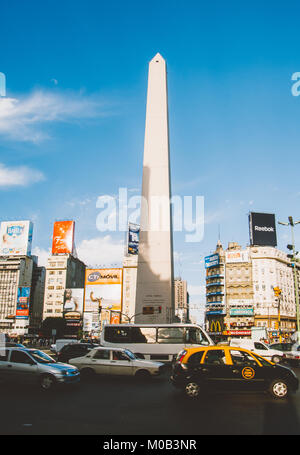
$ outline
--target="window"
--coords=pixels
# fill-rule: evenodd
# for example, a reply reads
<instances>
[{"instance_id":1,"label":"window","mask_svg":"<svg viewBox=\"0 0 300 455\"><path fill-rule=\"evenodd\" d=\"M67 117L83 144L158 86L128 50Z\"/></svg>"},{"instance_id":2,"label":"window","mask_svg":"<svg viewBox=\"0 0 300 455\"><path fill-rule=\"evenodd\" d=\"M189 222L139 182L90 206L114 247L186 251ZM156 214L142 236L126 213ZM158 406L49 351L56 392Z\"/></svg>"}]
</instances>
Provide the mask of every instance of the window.
<instances>
[{"instance_id":1,"label":"window","mask_svg":"<svg viewBox=\"0 0 300 455\"><path fill-rule=\"evenodd\" d=\"M191 356L188 361L188 365L193 367L199 365L203 357L204 353L204 351L199 351Z\"/></svg>"},{"instance_id":2,"label":"window","mask_svg":"<svg viewBox=\"0 0 300 455\"><path fill-rule=\"evenodd\" d=\"M113 360L118 361L128 361L128 357L121 351L113 351Z\"/></svg>"},{"instance_id":3,"label":"window","mask_svg":"<svg viewBox=\"0 0 300 455\"><path fill-rule=\"evenodd\" d=\"M185 343L184 342L184 329L179 327L173 327L175 328L169 327L165 327L167 328L158 328L158 337L157 339L158 343L179 344Z\"/></svg>"},{"instance_id":4,"label":"window","mask_svg":"<svg viewBox=\"0 0 300 455\"><path fill-rule=\"evenodd\" d=\"M110 360L110 351L108 350L97 350L94 355L93 358L95 359Z\"/></svg>"},{"instance_id":5,"label":"window","mask_svg":"<svg viewBox=\"0 0 300 455\"><path fill-rule=\"evenodd\" d=\"M192 344L198 344L207 345L209 344L208 340L204 338L202 333L200 329L196 328L188 328L186 332L186 342Z\"/></svg>"},{"instance_id":6,"label":"window","mask_svg":"<svg viewBox=\"0 0 300 455\"><path fill-rule=\"evenodd\" d=\"M115 343L125 343L123 342L129 343L131 342L130 331L130 327L108 327L103 330L105 330L105 334L104 335L105 341Z\"/></svg>"},{"instance_id":7,"label":"window","mask_svg":"<svg viewBox=\"0 0 300 455\"><path fill-rule=\"evenodd\" d=\"M262 343L256 342L254 344L255 349L264 350L268 350L268 348L264 345Z\"/></svg>"},{"instance_id":8,"label":"window","mask_svg":"<svg viewBox=\"0 0 300 455\"><path fill-rule=\"evenodd\" d=\"M154 328L132 327L131 330L131 339L132 343L155 343L156 341L156 329Z\"/></svg>"},{"instance_id":9,"label":"window","mask_svg":"<svg viewBox=\"0 0 300 455\"><path fill-rule=\"evenodd\" d=\"M257 366L257 363L251 355L244 351L234 350L232 350L230 351L233 364L234 365L242 365L240 366L246 365L250 365Z\"/></svg>"},{"instance_id":10,"label":"window","mask_svg":"<svg viewBox=\"0 0 300 455\"><path fill-rule=\"evenodd\" d=\"M0 348L0 361L7 361L8 357L8 351L3 348Z\"/></svg>"},{"instance_id":11,"label":"window","mask_svg":"<svg viewBox=\"0 0 300 455\"><path fill-rule=\"evenodd\" d=\"M208 351L207 351L204 362L206 364L222 365L226 364L226 361L225 354L224 350L210 350Z\"/></svg>"},{"instance_id":12,"label":"window","mask_svg":"<svg viewBox=\"0 0 300 455\"><path fill-rule=\"evenodd\" d=\"M31 364L35 363L33 361L25 352L14 350L11 354L10 361L14 363Z\"/></svg>"}]
</instances>

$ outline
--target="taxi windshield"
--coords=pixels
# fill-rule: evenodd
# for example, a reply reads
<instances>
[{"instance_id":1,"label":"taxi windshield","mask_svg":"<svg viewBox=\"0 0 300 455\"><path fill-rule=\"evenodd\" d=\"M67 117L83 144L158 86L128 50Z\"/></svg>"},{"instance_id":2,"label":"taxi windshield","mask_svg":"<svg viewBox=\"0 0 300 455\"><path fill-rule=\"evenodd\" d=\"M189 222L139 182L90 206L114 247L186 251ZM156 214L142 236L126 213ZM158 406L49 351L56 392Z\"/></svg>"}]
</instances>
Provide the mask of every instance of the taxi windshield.
<instances>
[{"instance_id":1,"label":"taxi windshield","mask_svg":"<svg viewBox=\"0 0 300 455\"><path fill-rule=\"evenodd\" d=\"M271 366L272 364L271 362L264 358L256 354L252 353L253 357L264 366Z\"/></svg>"}]
</instances>

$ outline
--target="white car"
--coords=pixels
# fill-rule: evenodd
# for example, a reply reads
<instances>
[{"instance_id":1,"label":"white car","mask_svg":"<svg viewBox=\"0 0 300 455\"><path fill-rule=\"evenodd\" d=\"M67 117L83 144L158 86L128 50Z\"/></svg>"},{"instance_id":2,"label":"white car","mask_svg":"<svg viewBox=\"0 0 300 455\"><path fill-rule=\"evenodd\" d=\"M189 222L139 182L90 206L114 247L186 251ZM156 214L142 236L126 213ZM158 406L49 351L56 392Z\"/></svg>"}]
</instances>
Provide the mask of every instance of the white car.
<instances>
[{"instance_id":1,"label":"white car","mask_svg":"<svg viewBox=\"0 0 300 455\"><path fill-rule=\"evenodd\" d=\"M163 373L166 367L163 363L152 361L147 361L137 358L129 349L117 348L97 347L90 351L87 355L69 360L69 364L76 366L80 370L82 377L91 377L96 374L107 375L122 375L135 376L140 378L144 378L152 376L157 376Z\"/></svg>"},{"instance_id":2,"label":"white car","mask_svg":"<svg viewBox=\"0 0 300 455\"><path fill-rule=\"evenodd\" d=\"M290 364L294 366L298 366L300 363L300 345L297 343L274 343L269 347L281 350L283 353L285 358Z\"/></svg>"},{"instance_id":3,"label":"white car","mask_svg":"<svg viewBox=\"0 0 300 455\"><path fill-rule=\"evenodd\" d=\"M284 359L284 352L274 349L270 349L270 347L261 341L257 341L248 339L232 339L230 342L230 346L235 347L239 347L244 348L253 352L275 363L281 363Z\"/></svg>"}]
</instances>

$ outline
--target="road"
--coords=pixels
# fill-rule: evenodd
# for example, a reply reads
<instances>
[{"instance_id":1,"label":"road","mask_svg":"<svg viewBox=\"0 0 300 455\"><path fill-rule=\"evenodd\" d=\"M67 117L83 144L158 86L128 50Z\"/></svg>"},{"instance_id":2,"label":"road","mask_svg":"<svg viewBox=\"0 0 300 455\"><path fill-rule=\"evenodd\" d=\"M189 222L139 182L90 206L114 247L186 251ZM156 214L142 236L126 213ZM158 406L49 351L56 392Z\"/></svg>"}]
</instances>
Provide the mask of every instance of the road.
<instances>
[{"instance_id":1,"label":"road","mask_svg":"<svg viewBox=\"0 0 300 455\"><path fill-rule=\"evenodd\" d=\"M4 434L83 435L198 435L291 435L300 434L300 392L283 401L275 401L267 394L211 394L196 402L190 401L170 384L167 375L141 384L133 378L109 377L98 378L94 381L73 387L64 388L51 392L42 392L33 387L16 388L12 385L2 385L0 392L1 413L0 418L0 435ZM296 372L300 378L300 369L295 369Z\"/></svg>"}]
</instances>

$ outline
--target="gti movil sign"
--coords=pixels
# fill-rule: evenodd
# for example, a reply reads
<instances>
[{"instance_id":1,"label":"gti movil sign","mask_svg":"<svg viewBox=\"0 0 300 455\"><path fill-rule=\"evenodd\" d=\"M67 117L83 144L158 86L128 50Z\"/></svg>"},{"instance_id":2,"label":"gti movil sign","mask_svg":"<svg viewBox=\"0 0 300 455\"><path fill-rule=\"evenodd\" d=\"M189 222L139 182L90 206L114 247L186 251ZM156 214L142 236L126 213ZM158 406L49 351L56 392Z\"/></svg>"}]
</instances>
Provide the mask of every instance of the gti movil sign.
<instances>
[{"instance_id":1,"label":"gti movil sign","mask_svg":"<svg viewBox=\"0 0 300 455\"><path fill-rule=\"evenodd\" d=\"M276 227L275 218L274 214L261 213L251 212L249 215L250 244L258 246L277 246Z\"/></svg>"}]
</instances>

